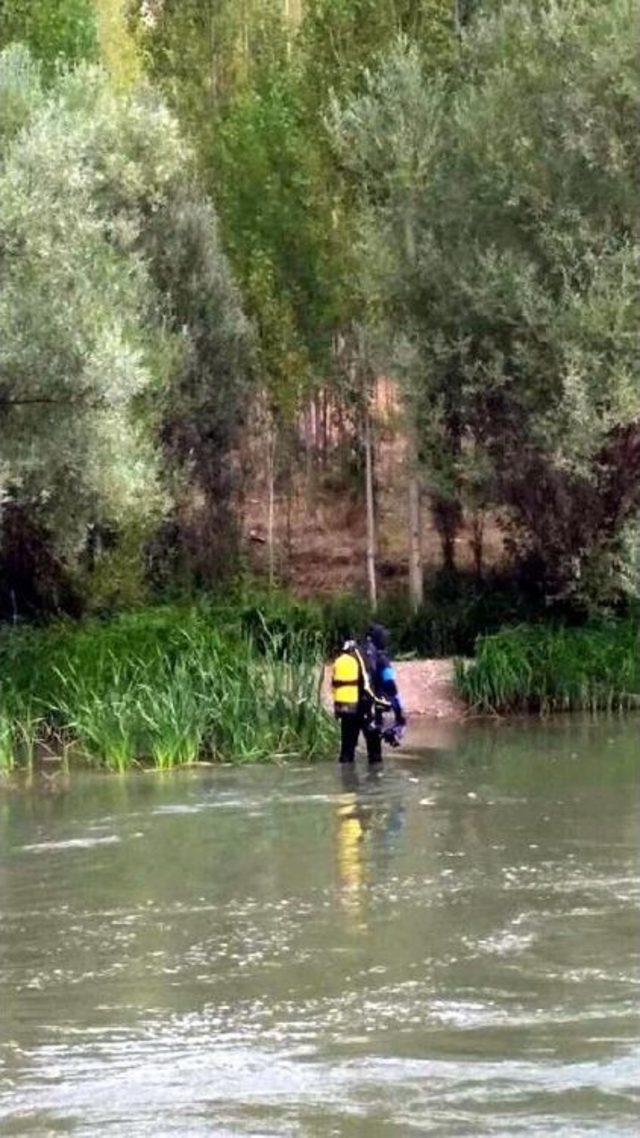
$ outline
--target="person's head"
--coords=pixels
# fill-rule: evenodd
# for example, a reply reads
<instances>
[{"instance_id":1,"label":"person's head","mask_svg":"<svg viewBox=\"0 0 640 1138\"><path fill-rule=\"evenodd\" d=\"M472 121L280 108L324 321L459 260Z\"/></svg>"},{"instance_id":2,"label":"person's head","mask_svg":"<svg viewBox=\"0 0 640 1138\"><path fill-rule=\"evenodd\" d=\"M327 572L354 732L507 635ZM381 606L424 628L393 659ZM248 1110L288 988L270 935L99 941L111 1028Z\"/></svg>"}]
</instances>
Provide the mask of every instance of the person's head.
<instances>
[{"instance_id":1,"label":"person's head","mask_svg":"<svg viewBox=\"0 0 640 1138\"><path fill-rule=\"evenodd\" d=\"M383 651L389 647L390 637L388 630L381 624L374 622L369 627L367 631L367 636L378 650Z\"/></svg>"}]
</instances>

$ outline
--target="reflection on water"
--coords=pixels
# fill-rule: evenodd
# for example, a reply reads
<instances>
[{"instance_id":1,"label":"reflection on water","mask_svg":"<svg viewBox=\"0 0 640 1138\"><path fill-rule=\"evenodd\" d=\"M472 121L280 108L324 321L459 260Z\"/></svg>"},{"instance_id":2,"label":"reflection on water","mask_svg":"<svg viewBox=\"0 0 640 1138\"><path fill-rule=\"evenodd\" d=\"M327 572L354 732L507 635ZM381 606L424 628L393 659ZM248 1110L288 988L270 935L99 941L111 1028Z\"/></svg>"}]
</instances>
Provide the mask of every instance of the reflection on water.
<instances>
[{"instance_id":1,"label":"reflection on water","mask_svg":"<svg viewBox=\"0 0 640 1138\"><path fill-rule=\"evenodd\" d=\"M402 829L405 812L404 800L396 788L395 794L381 784L382 772L367 770L366 774L360 774L357 768L346 765L340 769L340 778L344 793L335 803L335 845L341 901L344 909L356 916L364 916L365 885L370 881L368 866L372 867L374 874L380 872L386 858L391 856L394 839Z\"/></svg>"},{"instance_id":2,"label":"reflection on water","mask_svg":"<svg viewBox=\"0 0 640 1138\"><path fill-rule=\"evenodd\" d=\"M35 783L29 791L5 790L0 796L0 981L2 985L0 1130L15 1135L403 1135L636 1135L638 1131L640 887L638 871L638 722L568 720L418 730L381 775L319 768L228 769L115 778L87 774Z\"/></svg>"}]
</instances>

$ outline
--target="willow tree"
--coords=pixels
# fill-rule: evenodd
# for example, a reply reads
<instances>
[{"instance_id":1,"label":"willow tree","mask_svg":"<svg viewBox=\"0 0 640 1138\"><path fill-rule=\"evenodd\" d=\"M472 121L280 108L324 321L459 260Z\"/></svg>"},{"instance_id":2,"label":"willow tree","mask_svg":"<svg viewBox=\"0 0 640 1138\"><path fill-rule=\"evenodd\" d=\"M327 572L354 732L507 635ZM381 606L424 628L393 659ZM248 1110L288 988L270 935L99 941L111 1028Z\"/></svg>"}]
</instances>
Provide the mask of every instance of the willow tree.
<instances>
[{"instance_id":1,"label":"willow tree","mask_svg":"<svg viewBox=\"0 0 640 1138\"><path fill-rule=\"evenodd\" d=\"M429 356L437 382L454 373L462 390L463 422L492 463L494 492L515 522L517 550L537 563L550 595L580 595L588 602L615 594L622 551L640 504L640 361L636 326L640 265L637 175L640 147L634 124L640 110L640 77L637 66L640 9L628 0L608 0L603 4L577 1L533 11L514 4L475 24L469 36L465 65L468 77L444 122L443 160L425 212L424 279L435 269L441 275L432 299L447 336Z\"/></svg>"},{"instance_id":2,"label":"willow tree","mask_svg":"<svg viewBox=\"0 0 640 1138\"><path fill-rule=\"evenodd\" d=\"M15 47L2 54L1 86L22 92L23 129L14 128L3 139L0 203L3 287L0 302L0 401L3 419L2 456L4 491L31 500L63 547L75 548L83 539L87 522L98 510L134 511L153 502L158 492L151 449L135 410L136 402L153 383L152 359L156 349L147 324L153 303L146 266L135 255L146 197L161 196L184 163L184 150L166 111L144 99L123 103L114 98L99 70L82 69L65 77L50 94L44 96L26 51ZM25 75L32 86L25 98Z\"/></svg>"},{"instance_id":3,"label":"willow tree","mask_svg":"<svg viewBox=\"0 0 640 1138\"><path fill-rule=\"evenodd\" d=\"M191 477L196 447L200 466L221 468L229 445L229 429L214 430L241 400L238 341L246 336L246 326L217 236L215 215L190 179L193 161L176 122L162 101L147 88L117 94L101 69L83 65L44 89L36 66L24 47L14 46L0 56L0 88L3 93L0 186L0 263L4 285L0 297L0 470L3 500L19 505L46 535L51 546L71 566L77 563L93 526L149 532L170 506L161 443L168 433L166 452ZM180 449L173 444L176 434L187 421L197 423Z\"/></svg>"}]
</instances>

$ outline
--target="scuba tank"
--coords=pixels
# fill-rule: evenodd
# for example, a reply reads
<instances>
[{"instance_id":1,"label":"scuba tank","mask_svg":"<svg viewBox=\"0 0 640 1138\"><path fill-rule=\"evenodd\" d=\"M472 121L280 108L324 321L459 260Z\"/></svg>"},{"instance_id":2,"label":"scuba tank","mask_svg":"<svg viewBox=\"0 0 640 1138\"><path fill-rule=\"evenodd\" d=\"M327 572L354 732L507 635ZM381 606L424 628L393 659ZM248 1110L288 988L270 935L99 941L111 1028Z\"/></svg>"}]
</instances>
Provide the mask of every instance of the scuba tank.
<instances>
[{"instance_id":1,"label":"scuba tank","mask_svg":"<svg viewBox=\"0 0 640 1138\"><path fill-rule=\"evenodd\" d=\"M364 668L354 641L346 641L342 651L333 663L331 680L335 715L349 715L357 713L361 696L361 681Z\"/></svg>"},{"instance_id":2,"label":"scuba tank","mask_svg":"<svg viewBox=\"0 0 640 1138\"><path fill-rule=\"evenodd\" d=\"M334 713L338 716L356 714L360 709L364 698L371 706L387 707L386 701L378 699L374 694L371 681L370 671L371 661L365 658L355 641L345 641L343 649L334 662L332 669L332 686L334 706Z\"/></svg>"}]
</instances>

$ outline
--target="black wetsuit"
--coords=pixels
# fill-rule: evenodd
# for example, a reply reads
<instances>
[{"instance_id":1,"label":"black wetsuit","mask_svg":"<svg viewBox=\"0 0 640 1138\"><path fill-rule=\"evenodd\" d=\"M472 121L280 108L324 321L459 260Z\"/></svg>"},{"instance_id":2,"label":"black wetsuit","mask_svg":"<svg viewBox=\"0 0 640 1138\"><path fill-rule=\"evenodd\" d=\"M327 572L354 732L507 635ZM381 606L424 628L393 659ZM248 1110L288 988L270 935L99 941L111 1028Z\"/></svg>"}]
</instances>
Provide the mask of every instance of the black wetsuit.
<instances>
[{"instance_id":1,"label":"black wetsuit","mask_svg":"<svg viewBox=\"0 0 640 1138\"><path fill-rule=\"evenodd\" d=\"M341 715L341 747L339 759L342 764L354 762L358 739L361 731L365 740L369 764L376 764L382 762L382 741L383 713L363 689L356 713ZM374 696L388 703L394 712L398 724L405 724L405 718L396 683L394 670L385 649L387 636L385 630L377 626L373 626L359 648L359 653L367 669L370 686Z\"/></svg>"}]
</instances>

